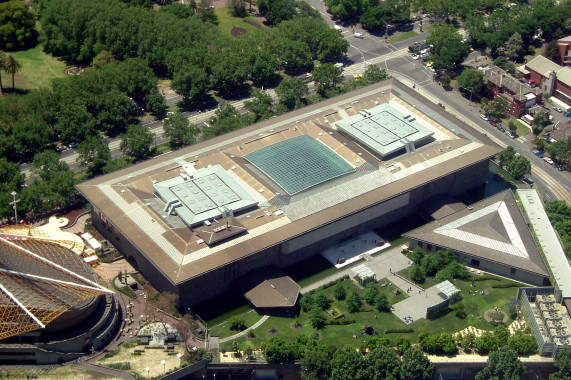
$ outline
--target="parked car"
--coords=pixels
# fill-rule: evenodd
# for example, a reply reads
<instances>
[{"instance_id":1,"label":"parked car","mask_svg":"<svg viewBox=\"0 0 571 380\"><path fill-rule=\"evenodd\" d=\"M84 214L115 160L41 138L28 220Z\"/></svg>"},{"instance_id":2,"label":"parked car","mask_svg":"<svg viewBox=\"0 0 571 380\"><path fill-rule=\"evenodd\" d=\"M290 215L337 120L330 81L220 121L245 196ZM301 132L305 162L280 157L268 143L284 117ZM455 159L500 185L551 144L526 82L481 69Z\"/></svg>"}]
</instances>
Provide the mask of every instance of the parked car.
<instances>
[{"instance_id":1,"label":"parked car","mask_svg":"<svg viewBox=\"0 0 571 380\"><path fill-rule=\"evenodd\" d=\"M74 149L77 148L78 144L77 142L72 142L68 144L68 146L70 149Z\"/></svg>"},{"instance_id":2,"label":"parked car","mask_svg":"<svg viewBox=\"0 0 571 380\"><path fill-rule=\"evenodd\" d=\"M66 150L68 148L64 145L59 145L61 146L57 146L55 149L57 150L55 151L60 153Z\"/></svg>"},{"instance_id":3,"label":"parked car","mask_svg":"<svg viewBox=\"0 0 571 380\"><path fill-rule=\"evenodd\" d=\"M503 175L499 173L494 173L493 178L495 180L499 181L503 180Z\"/></svg>"},{"instance_id":4,"label":"parked car","mask_svg":"<svg viewBox=\"0 0 571 380\"><path fill-rule=\"evenodd\" d=\"M483 120L487 121L489 120L487 115L485 114L480 114L480 116Z\"/></svg>"},{"instance_id":5,"label":"parked car","mask_svg":"<svg viewBox=\"0 0 571 380\"><path fill-rule=\"evenodd\" d=\"M488 121L492 126L497 127L498 125L498 123L492 120L488 120Z\"/></svg>"},{"instance_id":6,"label":"parked car","mask_svg":"<svg viewBox=\"0 0 571 380\"><path fill-rule=\"evenodd\" d=\"M515 133L510 130L506 130L506 135L513 139L514 139L518 136Z\"/></svg>"},{"instance_id":7,"label":"parked car","mask_svg":"<svg viewBox=\"0 0 571 380\"><path fill-rule=\"evenodd\" d=\"M416 60L420 59L420 56L416 54L412 54L411 58L414 60Z\"/></svg>"},{"instance_id":8,"label":"parked car","mask_svg":"<svg viewBox=\"0 0 571 380\"><path fill-rule=\"evenodd\" d=\"M500 132L504 133L505 131L504 126L503 128L502 124L498 124L498 130L500 130Z\"/></svg>"},{"instance_id":9,"label":"parked car","mask_svg":"<svg viewBox=\"0 0 571 380\"><path fill-rule=\"evenodd\" d=\"M567 111L563 114L567 117L570 117L571 119L571 111Z\"/></svg>"},{"instance_id":10,"label":"parked car","mask_svg":"<svg viewBox=\"0 0 571 380\"><path fill-rule=\"evenodd\" d=\"M545 160L548 164L553 165L554 163L554 161L550 158L546 156L544 158L543 156L544 162Z\"/></svg>"},{"instance_id":11,"label":"parked car","mask_svg":"<svg viewBox=\"0 0 571 380\"><path fill-rule=\"evenodd\" d=\"M539 157L542 158L544 157L543 153L539 151L535 151L534 154Z\"/></svg>"},{"instance_id":12,"label":"parked car","mask_svg":"<svg viewBox=\"0 0 571 380\"><path fill-rule=\"evenodd\" d=\"M553 109L558 112L560 113L564 111L559 107L554 107Z\"/></svg>"},{"instance_id":13,"label":"parked car","mask_svg":"<svg viewBox=\"0 0 571 380\"><path fill-rule=\"evenodd\" d=\"M533 185L534 183L535 182L531 179L527 177L525 177L521 180L525 183L529 185Z\"/></svg>"}]
</instances>

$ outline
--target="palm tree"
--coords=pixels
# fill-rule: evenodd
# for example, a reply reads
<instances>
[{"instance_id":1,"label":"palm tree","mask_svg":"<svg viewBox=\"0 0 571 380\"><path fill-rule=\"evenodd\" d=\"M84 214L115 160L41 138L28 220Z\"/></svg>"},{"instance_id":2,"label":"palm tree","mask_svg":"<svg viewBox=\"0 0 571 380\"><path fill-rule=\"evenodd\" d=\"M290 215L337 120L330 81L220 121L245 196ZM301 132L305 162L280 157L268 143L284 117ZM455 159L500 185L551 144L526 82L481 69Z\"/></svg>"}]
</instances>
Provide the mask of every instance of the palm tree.
<instances>
[{"instance_id":1,"label":"palm tree","mask_svg":"<svg viewBox=\"0 0 571 380\"><path fill-rule=\"evenodd\" d=\"M6 54L2 51L0 51L0 95L3 94L3 88L2 83L1 72L4 68L5 70L6 62Z\"/></svg>"},{"instance_id":2,"label":"palm tree","mask_svg":"<svg viewBox=\"0 0 571 380\"><path fill-rule=\"evenodd\" d=\"M4 70L8 73L12 75L12 89L13 91L15 87L14 84L15 78L15 74L21 70L22 66L22 65L13 55L9 55L6 60L4 66Z\"/></svg>"}]
</instances>

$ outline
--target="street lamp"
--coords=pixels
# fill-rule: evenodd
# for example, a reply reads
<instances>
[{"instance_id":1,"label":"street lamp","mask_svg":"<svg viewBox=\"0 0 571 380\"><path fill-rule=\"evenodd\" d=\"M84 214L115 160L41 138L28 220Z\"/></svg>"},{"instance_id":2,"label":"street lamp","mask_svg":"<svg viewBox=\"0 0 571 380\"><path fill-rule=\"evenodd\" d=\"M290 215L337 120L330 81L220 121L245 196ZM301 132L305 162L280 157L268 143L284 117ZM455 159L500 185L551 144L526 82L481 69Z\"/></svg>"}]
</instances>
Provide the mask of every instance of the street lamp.
<instances>
[{"instance_id":1,"label":"street lamp","mask_svg":"<svg viewBox=\"0 0 571 380\"><path fill-rule=\"evenodd\" d=\"M165 375L166 373L166 362L165 360L161 360L161 364L163 365L163 371Z\"/></svg>"},{"instance_id":2,"label":"street lamp","mask_svg":"<svg viewBox=\"0 0 571 380\"><path fill-rule=\"evenodd\" d=\"M179 359L179 367L181 364L181 359L182 355L183 354L179 353L176 355Z\"/></svg>"},{"instance_id":3,"label":"street lamp","mask_svg":"<svg viewBox=\"0 0 571 380\"><path fill-rule=\"evenodd\" d=\"M16 200L16 195L18 194L14 191L12 191L11 194L13 198L13 201L8 204L13 205L15 216L15 223L18 224L17 206L17 203L21 200Z\"/></svg>"},{"instance_id":4,"label":"street lamp","mask_svg":"<svg viewBox=\"0 0 571 380\"><path fill-rule=\"evenodd\" d=\"M147 373L147 377L149 380L149 374L150 368L148 367L146 367L145 370Z\"/></svg>"}]
</instances>

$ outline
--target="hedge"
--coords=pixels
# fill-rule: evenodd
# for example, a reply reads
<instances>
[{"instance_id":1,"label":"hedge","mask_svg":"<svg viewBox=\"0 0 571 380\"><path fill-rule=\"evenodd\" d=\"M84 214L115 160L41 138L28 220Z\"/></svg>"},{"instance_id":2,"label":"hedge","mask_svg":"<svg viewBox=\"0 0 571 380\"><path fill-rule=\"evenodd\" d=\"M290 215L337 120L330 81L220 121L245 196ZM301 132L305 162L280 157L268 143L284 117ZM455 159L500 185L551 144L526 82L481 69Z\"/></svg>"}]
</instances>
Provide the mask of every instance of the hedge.
<instances>
[{"instance_id":1,"label":"hedge","mask_svg":"<svg viewBox=\"0 0 571 380\"><path fill-rule=\"evenodd\" d=\"M396 333L413 333L415 330L412 328L394 328L390 329L386 329L385 331L385 334Z\"/></svg>"}]
</instances>

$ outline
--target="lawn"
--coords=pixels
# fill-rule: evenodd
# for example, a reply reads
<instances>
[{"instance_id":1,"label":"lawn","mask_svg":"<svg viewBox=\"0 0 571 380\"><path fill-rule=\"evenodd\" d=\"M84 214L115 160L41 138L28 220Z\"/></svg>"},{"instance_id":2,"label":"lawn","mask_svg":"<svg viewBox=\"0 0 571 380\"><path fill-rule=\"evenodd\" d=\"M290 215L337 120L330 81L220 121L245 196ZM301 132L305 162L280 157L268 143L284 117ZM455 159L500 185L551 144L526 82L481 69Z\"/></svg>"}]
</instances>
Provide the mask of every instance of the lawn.
<instances>
[{"instance_id":1,"label":"lawn","mask_svg":"<svg viewBox=\"0 0 571 380\"><path fill-rule=\"evenodd\" d=\"M390 41L394 43L399 42L416 36L419 34L415 31L408 31L395 36L389 38Z\"/></svg>"},{"instance_id":2,"label":"lawn","mask_svg":"<svg viewBox=\"0 0 571 380\"><path fill-rule=\"evenodd\" d=\"M99 373L74 365L66 365L53 368L32 367L24 368L11 368L5 367L0 373L3 378L12 379L28 379L32 378L40 380L54 380L70 378L77 380L88 380L95 379L99 380L110 379L120 379L116 377Z\"/></svg>"},{"instance_id":3,"label":"lawn","mask_svg":"<svg viewBox=\"0 0 571 380\"><path fill-rule=\"evenodd\" d=\"M512 120L514 121L517 127L516 135L520 136L524 136L532 132L531 127L528 126L519 120L518 120L514 118L504 118L506 119L502 119L502 123L505 128L507 128L508 123L511 119Z\"/></svg>"},{"instance_id":4,"label":"lawn","mask_svg":"<svg viewBox=\"0 0 571 380\"><path fill-rule=\"evenodd\" d=\"M210 334L219 334L220 338L228 337L236 334L241 331L230 330L229 321L230 320L226 320L226 321L211 328L210 329ZM239 316L243 320L248 329L262 318L259 314L252 310L252 311L248 312Z\"/></svg>"},{"instance_id":5,"label":"lawn","mask_svg":"<svg viewBox=\"0 0 571 380\"><path fill-rule=\"evenodd\" d=\"M453 312L434 320L421 319L407 326L391 313L385 313L379 312L365 302L358 313L349 313L345 301L336 301L333 297L333 287L324 290L325 295L332 301L331 305L341 310L345 315L345 319L355 321L355 323L344 325L328 325L318 331L324 344L338 347L346 344L359 345L367 337L361 332L366 325L372 325L380 336L388 329L412 327L415 331L411 333L391 333L386 335L392 339L399 337L405 337L416 343L419 333L426 332L432 334L444 331L455 333L469 326L492 331L493 326L482 319L483 311L499 306L504 312L509 312L508 303L517 296L517 288L492 288L492 284L509 283L509 280L496 278L475 282L473 288L470 281L455 280L454 284L461 290L464 297L467 317L463 319L457 318ZM294 328L294 318L271 317L255 331L256 337L250 338L244 337L237 339L241 347L249 345L255 348L272 336L277 336L287 341L293 341L297 335L311 333L315 331L309 324L307 313L302 312L298 318L303 327ZM387 294L392 305L407 297L406 294L394 295L395 288L393 284L383 288L384 279L377 283L378 290ZM364 291L349 279L344 282L348 294L356 289L363 297ZM483 295L478 294L473 297L468 291L484 291ZM230 342L225 344L230 347Z\"/></svg>"},{"instance_id":6,"label":"lawn","mask_svg":"<svg viewBox=\"0 0 571 380\"><path fill-rule=\"evenodd\" d=\"M261 29L266 27L256 18L252 16L248 16L244 18L239 18L232 16L228 8L218 8L214 10L218 18L218 28L225 34L231 35L231 31L233 27L243 28L248 32L254 32L259 29L255 26L251 24L254 23L260 26Z\"/></svg>"},{"instance_id":7,"label":"lawn","mask_svg":"<svg viewBox=\"0 0 571 380\"><path fill-rule=\"evenodd\" d=\"M40 45L25 51L20 51L12 53L17 60L22 64L22 69L15 77L15 82L16 88L23 89L30 89L44 87L50 87L52 78L59 78L64 76L65 63L43 52L41 45ZM11 86L11 76L4 74L3 83L5 87Z\"/></svg>"}]
</instances>

